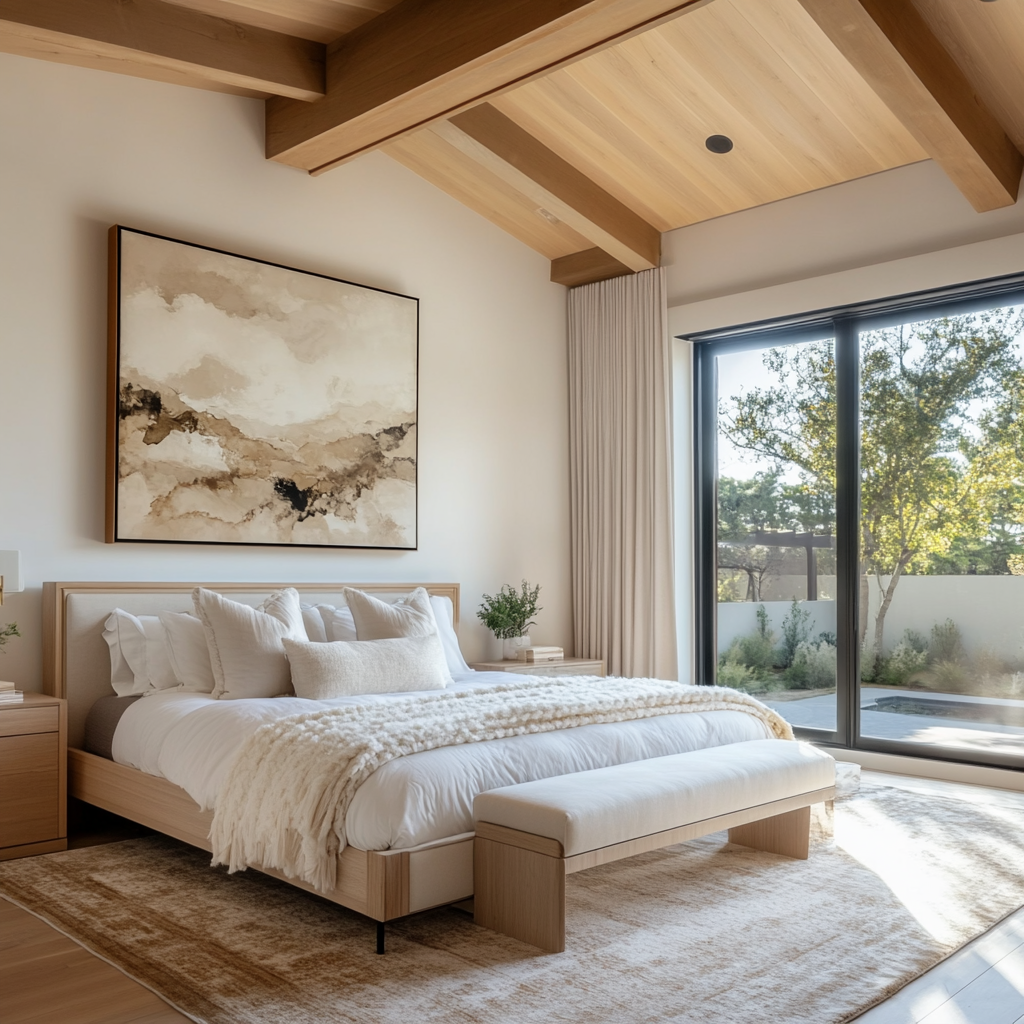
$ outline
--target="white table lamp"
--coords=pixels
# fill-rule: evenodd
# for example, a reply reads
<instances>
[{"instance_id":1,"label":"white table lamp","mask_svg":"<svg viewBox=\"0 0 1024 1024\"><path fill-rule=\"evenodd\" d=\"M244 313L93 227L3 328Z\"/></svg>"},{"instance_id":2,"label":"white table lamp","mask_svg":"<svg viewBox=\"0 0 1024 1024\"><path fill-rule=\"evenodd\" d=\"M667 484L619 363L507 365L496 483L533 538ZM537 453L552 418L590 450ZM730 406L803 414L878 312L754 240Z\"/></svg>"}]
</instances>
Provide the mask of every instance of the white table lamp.
<instances>
[{"instance_id":1,"label":"white table lamp","mask_svg":"<svg viewBox=\"0 0 1024 1024\"><path fill-rule=\"evenodd\" d=\"M24 584L21 572L20 551L14 550L0 550L0 605L2 605L5 592L10 593L24 591Z\"/></svg>"}]
</instances>

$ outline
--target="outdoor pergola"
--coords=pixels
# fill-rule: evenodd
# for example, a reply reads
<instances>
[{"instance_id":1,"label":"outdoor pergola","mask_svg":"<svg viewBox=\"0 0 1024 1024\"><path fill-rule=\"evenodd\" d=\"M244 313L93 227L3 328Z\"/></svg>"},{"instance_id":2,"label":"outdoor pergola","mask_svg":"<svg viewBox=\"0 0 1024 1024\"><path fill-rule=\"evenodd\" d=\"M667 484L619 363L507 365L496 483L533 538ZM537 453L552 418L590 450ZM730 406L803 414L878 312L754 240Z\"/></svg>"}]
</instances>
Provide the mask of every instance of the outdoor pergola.
<instances>
[{"instance_id":1,"label":"outdoor pergola","mask_svg":"<svg viewBox=\"0 0 1024 1024\"><path fill-rule=\"evenodd\" d=\"M816 535L812 532L798 533L794 531L785 532L773 531L752 533L742 540L729 542L747 546L788 547L803 547L806 552L806 577L807 581L806 600L811 601L817 600L817 572L816 549L833 548L835 538L831 535Z\"/></svg>"}]
</instances>

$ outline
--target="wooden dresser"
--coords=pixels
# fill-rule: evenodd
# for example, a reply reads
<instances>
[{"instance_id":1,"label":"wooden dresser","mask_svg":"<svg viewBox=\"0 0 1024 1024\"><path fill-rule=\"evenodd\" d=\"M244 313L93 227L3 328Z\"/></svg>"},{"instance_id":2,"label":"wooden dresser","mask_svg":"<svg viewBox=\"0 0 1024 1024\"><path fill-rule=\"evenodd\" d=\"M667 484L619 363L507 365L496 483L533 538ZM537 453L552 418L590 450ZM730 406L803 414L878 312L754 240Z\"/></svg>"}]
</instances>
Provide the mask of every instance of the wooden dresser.
<instances>
[{"instance_id":1,"label":"wooden dresser","mask_svg":"<svg viewBox=\"0 0 1024 1024\"><path fill-rule=\"evenodd\" d=\"M0 860L64 850L67 846L66 817L67 715L66 702L60 699L27 692L22 702L10 703L0 702Z\"/></svg>"},{"instance_id":2,"label":"wooden dresser","mask_svg":"<svg viewBox=\"0 0 1024 1024\"><path fill-rule=\"evenodd\" d=\"M559 661L531 663L509 660L477 663L471 664L470 668L479 671L495 671L544 676L559 676L582 675L605 676L605 662L601 659L565 658Z\"/></svg>"}]
</instances>

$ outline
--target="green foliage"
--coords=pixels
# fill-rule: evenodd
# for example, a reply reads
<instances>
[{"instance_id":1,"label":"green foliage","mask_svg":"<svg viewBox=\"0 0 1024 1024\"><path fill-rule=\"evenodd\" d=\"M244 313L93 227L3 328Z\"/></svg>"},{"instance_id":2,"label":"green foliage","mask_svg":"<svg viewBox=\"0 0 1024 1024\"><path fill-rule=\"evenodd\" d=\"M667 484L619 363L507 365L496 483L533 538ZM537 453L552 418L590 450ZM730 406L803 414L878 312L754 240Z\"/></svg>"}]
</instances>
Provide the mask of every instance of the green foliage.
<instances>
[{"instance_id":1,"label":"green foliage","mask_svg":"<svg viewBox=\"0 0 1024 1024\"><path fill-rule=\"evenodd\" d=\"M837 652L835 647L825 642L815 643L802 641L797 644L791 664L785 676L795 689L817 689L833 687L836 683Z\"/></svg>"},{"instance_id":2,"label":"green foliage","mask_svg":"<svg viewBox=\"0 0 1024 1024\"><path fill-rule=\"evenodd\" d=\"M917 649L908 640L900 640L889 656L880 662L876 680L883 685L897 687L916 682L928 664L928 655L926 651Z\"/></svg>"},{"instance_id":3,"label":"green foliage","mask_svg":"<svg viewBox=\"0 0 1024 1024\"><path fill-rule=\"evenodd\" d=\"M0 653L6 653L5 646L9 638L17 636L21 636L16 623L10 623L5 626L0 628Z\"/></svg>"},{"instance_id":4,"label":"green foliage","mask_svg":"<svg viewBox=\"0 0 1024 1024\"><path fill-rule=\"evenodd\" d=\"M782 625L782 640L778 655L778 663L780 668L788 668L793 665L798 646L809 639L811 614L801 607L798 601L794 597L790 610L784 618Z\"/></svg>"},{"instance_id":5,"label":"green foliage","mask_svg":"<svg viewBox=\"0 0 1024 1024\"><path fill-rule=\"evenodd\" d=\"M819 643L825 643L833 647L837 647L837 634L833 631L823 631L818 634L817 641Z\"/></svg>"},{"instance_id":6,"label":"green foliage","mask_svg":"<svg viewBox=\"0 0 1024 1024\"><path fill-rule=\"evenodd\" d=\"M916 652L926 652L928 648L928 642L924 635L917 631L909 628L904 630L903 642Z\"/></svg>"},{"instance_id":7,"label":"green foliage","mask_svg":"<svg viewBox=\"0 0 1024 1024\"><path fill-rule=\"evenodd\" d=\"M511 585L505 583L496 595L483 595L483 601L477 615L486 627L499 639L509 639L525 635L533 624L533 618L541 609L538 603L539 585L531 588L525 579L519 591Z\"/></svg>"},{"instance_id":8,"label":"green foliage","mask_svg":"<svg viewBox=\"0 0 1024 1024\"><path fill-rule=\"evenodd\" d=\"M952 619L948 619L942 624L937 623L932 627L929 648L929 655L934 662L946 662L952 664L962 664L967 660L961 632Z\"/></svg>"},{"instance_id":9,"label":"green foliage","mask_svg":"<svg viewBox=\"0 0 1024 1024\"><path fill-rule=\"evenodd\" d=\"M757 687L758 680L754 671L750 668L735 661L730 661L723 658L718 667L717 673L716 684L720 686L733 688L749 692Z\"/></svg>"}]
</instances>

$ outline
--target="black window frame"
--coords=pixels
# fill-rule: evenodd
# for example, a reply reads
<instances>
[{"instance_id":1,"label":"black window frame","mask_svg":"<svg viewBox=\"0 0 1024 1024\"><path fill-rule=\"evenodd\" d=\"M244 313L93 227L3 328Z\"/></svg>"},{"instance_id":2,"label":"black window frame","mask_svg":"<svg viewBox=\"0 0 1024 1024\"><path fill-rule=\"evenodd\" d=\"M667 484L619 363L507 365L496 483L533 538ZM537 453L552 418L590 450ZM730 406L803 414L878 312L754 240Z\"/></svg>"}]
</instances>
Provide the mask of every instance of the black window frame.
<instances>
[{"instance_id":1,"label":"black window frame","mask_svg":"<svg viewBox=\"0 0 1024 1024\"><path fill-rule=\"evenodd\" d=\"M1024 771L1023 759L997 753L981 759L975 753L937 745L861 736L859 688L860 652L857 644L860 597L859 527L860 509L860 334L865 331L941 317L985 310L1001 305L1024 305L1024 272L802 314L679 336L693 345L695 667L698 683L711 684L716 679L717 663L717 355L816 340L833 340L837 375L836 472L837 661L836 730L796 728L797 737L840 748Z\"/></svg>"}]
</instances>

